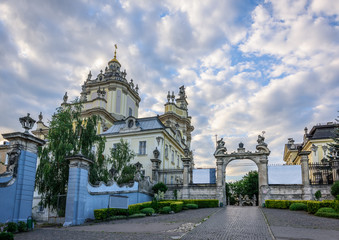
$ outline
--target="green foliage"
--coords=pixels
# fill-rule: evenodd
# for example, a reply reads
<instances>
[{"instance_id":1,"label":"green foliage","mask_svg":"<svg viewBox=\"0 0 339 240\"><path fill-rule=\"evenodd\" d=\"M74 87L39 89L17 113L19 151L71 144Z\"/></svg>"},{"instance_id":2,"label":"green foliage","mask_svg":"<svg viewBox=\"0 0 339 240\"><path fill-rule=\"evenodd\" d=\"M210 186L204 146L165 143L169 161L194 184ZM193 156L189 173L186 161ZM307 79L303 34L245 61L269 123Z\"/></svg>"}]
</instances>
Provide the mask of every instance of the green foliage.
<instances>
[{"instance_id":1,"label":"green foliage","mask_svg":"<svg viewBox=\"0 0 339 240\"><path fill-rule=\"evenodd\" d=\"M185 206L189 209L198 209L198 205L196 204L186 204Z\"/></svg>"},{"instance_id":2,"label":"green foliage","mask_svg":"<svg viewBox=\"0 0 339 240\"><path fill-rule=\"evenodd\" d=\"M173 192L174 199L177 200L178 196L178 192L176 188Z\"/></svg>"},{"instance_id":3,"label":"green foliage","mask_svg":"<svg viewBox=\"0 0 339 240\"><path fill-rule=\"evenodd\" d=\"M94 216L96 220L104 220L108 219L115 220L111 218L113 217L116 216L126 216L129 214L129 210L127 209L109 208L105 208L103 209L98 209L94 210ZM117 219L116 217L115 219Z\"/></svg>"},{"instance_id":4,"label":"green foliage","mask_svg":"<svg viewBox=\"0 0 339 240\"><path fill-rule=\"evenodd\" d=\"M176 213L182 211L183 206L183 202L179 201L181 202L178 201L178 202L175 201L171 203L170 206L172 210Z\"/></svg>"},{"instance_id":5,"label":"green foliage","mask_svg":"<svg viewBox=\"0 0 339 240\"><path fill-rule=\"evenodd\" d=\"M140 212L147 215L148 216L150 216L155 213L155 210L152 208L144 208L140 210Z\"/></svg>"},{"instance_id":6,"label":"green foliage","mask_svg":"<svg viewBox=\"0 0 339 240\"><path fill-rule=\"evenodd\" d=\"M315 194L315 198L318 202L319 200L322 196L321 191L319 190L318 191L317 190Z\"/></svg>"},{"instance_id":7,"label":"green foliage","mask_svg":"<svg viewBox=\"0 0 339 240\"><path fill-rule=\"evenodd\" d=\"M334 202L333 207L335 211L339 213L339 200L338 199L334 200Z\"/></svg>"},{"instance_id":8,"label":"green foliage","mask_svg":"<svg viewBox=\"0 0 339 240\"><path fill-rule=\"evenodd\" d=\"M329 148L333 149L334 152L339 152L339 128L336 128L334 137L332 138L334 142L329 144L328 143L329 147ZM328 158L331 160L333 160L334 157L332 155L328 155ZM335 119L338 125L339 123L339 115L338 118ZM334 196L334 197L339 194L338 192L336 195L331 194Z\"/></svg>"},{"instance_id":9,"label":"green foliage","mask_svg":"<svg viewBox=\"0 0 339 240\"><path fill-rule=\"evenodd\" d=\"M292 203L289 207L290 210L295 211L301 211L299 210L303 211L307 211L307 205L303 203Z\"/></svg>"},{"instance_id":10,"label":"green foliage","mask_svg":"<svg viewBox=\"0 0 339 240\"><path fill-rule=\"evenodd\" d=\"M120 142L116 144L116 147L111 149L111 156L109 160L110 163L112 163L112 167L111 172L112 170L113 179L119 184L129 183L129 182L133 181L136 171L136 167L133 165L129 164L131 160L135 157L135 153L131 150L128 142L123 140L124 139L120 139Z\"/></svg>"},{"instance_id":11,"label":"green foliage","mask_svg":"<svg viewBox=\"0 0 339 240\"><path fill-rule=\"evenodd\" d=\"M105 139L97 134L97 124L100 119L96 116L92 116L83 121L81 118L81 113L82 105L76 101L71 105L58 108L56 113L52 117L52 119L49 124L49 130L47 138L48 142L45 146L38 149L38 155L40 163L37 169L35 182L36 188L41 195L41 204L45 207L50 207L55 210L58 205L58 195L65 195L67 191L69 168L69 163L65 158L69 156L80 153L94 162L90 165L89 178L90 182L95 183L99 181L103 181L107 182L109 179L109 174L106 168L106 160L103 154L105 143ZM95 154L91 149L95 145L98 149ZM60 209L65 209L65 204L59 204Z\"/></svg>"},{"instance_id":12,"label":"green foliage","mask_svg":"<svg viewBox=\"0 0 339 240\"><path fill-rule=\"evenodd\" d=\"M315 216L324 217L330 218L334 218L339 219L339 213L335 213L323 212L319 212L315 213Z\"/></svg>"},{"instance_id":13,"label":"green foliage","mask_svg":"<svg viewBox=\"0 0 339 240\"><path fill-rule=\"evenodd\" d=\"M5 231L13 233L17 232L18 228L17 224L14 222L8 222L6 228L5 226Z\"/></svg>"},{"instance_id":14,"label":"green foliage","mask_svg":"<svg viewBox=\"0 0 339 240\"><path fill-rule=\"evenodd\" d=\"M160 191L164 193L166 193L166 192L168 189L166 185L162 182L159 182L153 186L152 189L154 192L154 193L158 193Z\"/></svg>"},{"instance_id":15,"label":"green foliage","mask_svg":"<svg viewBox=\"0 0 339 240\"><path fill-rule=\"evenodd\" d=\"M326 200L322 201L308 201L307 204L307 211L310 213L315 214L320 208L327 207L333 208L334 206L334 201L329 200Z\"/></svg>"},{"instance_id":16,"label":"green foliage","mask_svg":"<svg viewBox=\"0 0 339 240\"><path fill-rule=\"evenodd\" d=\"M132 204L128 206L129 214L130 215L137 214L135 213L140 213L140 210L144 208L148 208L152 206L152 202L149 201L149 202L140 203L136 204Z\"/></svg>"},{"instance_id":17,"label":"green foliage","mask_svg":"<svg viewBox=\"0 0 339 240\"><path fill-rule=\"evenodd\" d=\"M333 213L337 212L332 208L325 207L321 208L317 211L317 213L322 212Z\"/></svg>"},{"instance_id":18,"label":"green foliage","mask_svg":"<svg viewBox=\"0 0 339 240\"><path fill-rule=\"evenodd\" d=\"M159 212L163 214L169 214L172 210L170 206L166 206L162 208L161 208Z\"/></svg>"},{"instance_id":19,"label":"green foliage","mask_svg":"<svg viewBox=\"0 0 339 240\"><path fill-rule=\"evenodd\" d=\"M308 200L265 200L265 207L268 208L288 209L289 209L290 205L294 203L302 203L307 205Z\"/></svg>"},{"instance_id":20,"label":"green foliage","mask_svg":"<svg viewBox=\"0 0 339 240\"><path fill-rule=\"evenodd\" d=\"M258 198L259 190L258 185L258 172L256 171L250 171L240 180L235 182L229 183L226 184L226 189L227 195L230 199L231 203L235 204L235 197L239 197L240 195L244 196L247 195L251 200L255 194L257 200Z\"/></svg>"},{"instance_id":21,"label":"green foliage","mask_svg":"<svg viewBox=\"0 0 339 240\"><path fill-rule=\"evenodd\" d=\"M127 217L128 216L120 215L114 215L116 216L112 216L107 219L109 220L113 220L126 219Z\"/></svg>"},{"instance_id":22,"label":"green foliage","mask_svg":"<svg viewBox=\"0 0 339 240\"><path fill-rule=\"evenodd\" d=\"M331 190L331 195L335 197L338 195L339 195L339 181L334 181L336 182L332 185Z\"/></svg>"},{"instance_id":23,"label":"green foliage","mask_svg":"<svg viewBox=\"0 0 339 240\"><path fill-rule=\"evenodd\" d=\"M23 232L27 231L27 224L25 222L21 221L19 221L18 224L18 230L19 232Z\"/></svg>"},{"instance_id":24,"label":"green foliage","mask_svg":"<svg viewBox=\"0 0 339 240\"><path fill-rule=\"evenodd\" d=\"M0 232L0 240L14 240L14 236L12 232Z\"/></svg>"},{"instance_id":25,"label":"green foliage","mask_svg":"<svg viewBox=\"0 0 339 240\"><path fill-rule=\"evenodd\" d=\"M219 201L216 199L191 199L187 200L179 200L182 202L186 205L189 204L197 204L198 206L198 208L212 208L219 207Z\"/></svg>"}]
</instances>

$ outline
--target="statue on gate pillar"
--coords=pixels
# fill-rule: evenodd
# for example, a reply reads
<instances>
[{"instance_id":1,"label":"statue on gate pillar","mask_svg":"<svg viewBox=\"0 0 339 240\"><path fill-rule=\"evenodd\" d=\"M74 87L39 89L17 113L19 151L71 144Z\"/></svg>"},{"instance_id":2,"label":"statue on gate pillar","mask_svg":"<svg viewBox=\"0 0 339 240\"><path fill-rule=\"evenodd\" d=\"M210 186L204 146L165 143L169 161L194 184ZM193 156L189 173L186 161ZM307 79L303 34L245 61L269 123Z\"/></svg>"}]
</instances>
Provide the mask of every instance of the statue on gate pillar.
<instances>
[{"instance_id":1,"label":"statue on gate pillar","mask_svg":"<svg viewBox=\"0 0 339 240\"><path fill-rule=\"evenodd\" d=\"M217 145L216 150L214 154L214 156L221 155L222 155L226 154L227 150L227 148L225 146L225 141L224 143L223 138L221 138L221 139L217 141Z\"/></svg>"}]
</instances>

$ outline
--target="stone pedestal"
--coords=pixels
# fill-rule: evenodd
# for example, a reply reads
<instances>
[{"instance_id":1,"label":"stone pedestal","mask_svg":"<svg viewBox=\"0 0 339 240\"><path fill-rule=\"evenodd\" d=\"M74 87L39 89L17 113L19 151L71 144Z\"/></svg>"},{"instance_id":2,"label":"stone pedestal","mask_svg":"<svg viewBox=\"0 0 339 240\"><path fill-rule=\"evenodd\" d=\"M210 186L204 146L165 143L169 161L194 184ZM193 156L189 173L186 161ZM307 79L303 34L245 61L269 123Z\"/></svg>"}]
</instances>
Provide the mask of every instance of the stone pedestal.
<instances>
[{"instance_id":1,"label":"stone pedestal","mask_svg":"<svg viewBox=\"0 0 339 240\"><path fill-rule=\"evenodd\" d=\"M191 158L182 158L184 170L183 168L183 185L182 198L185 199L189 199L190 195L189 193L189 189L188 184L189 186L190 178L189 169L191 161Z\"/></svg>"},{"instance_id":2,"label":"stone pedestal","mask_svg":"<svg viewBox=\"0 0 339 240\"><path fill-rule=\"evenodd\" d=\"M83 224L85 221L84 211L85 205L85 196L87 195L88 173L89 167L92 161L88 159L81 155L76 155L66 158L66 159L70 161L69 168L69 175L67 196L66 205L65 221L64 226L77 225Z\"/></svg>"},{"instance_id":3,"label":"stone pedestal","mask_svg":"<svg viewBox=\"0 0 339 240\"><path fill-rule=\"evenodd\" d=\"M225 174L223 169L223 165L224 161L223 157L217 157L216 166L217 164L217 177L216 181L217 189L217 194L220 206L222 206L220 205L226 206L226 190L224 186L225 186Z\"/></svg>"},{"instance_id":4,"label":"stone pedestal","mask_svg":"<svg viewBox=\"0 0 339 240\"><path fill-rule=\"evenodd\" d=\"M157 159L151 159L152 165L152 181L155 183L159 181L159 170L160 168L161 160Z\"/></svg>"},{"instance_id":5,"label":"stone pedestal","mask_svg":"<svg viewBox=\"0 0 339 240\"><path fill-rule=\"evenodd\" d=\"M306 187L310 185L309 173L309 169L308 160L309 162L308 155L312 152L310 151L302 151L297 155L301 156L301 160L302 178L302 184Z\"/></svg>"},{"instance_id":6,"label":"stone pedestal","mask_svg":"<svg viewBox=\"0 0 339 240\"><path fill-rule=\"evenodd\" d=\"M28 131L24 133L17 132L13 133L3 134L3 137L9 141L11 149L8 154L9 162L10 166L7 167L8 172L0 176L0 218L0 222L13 221L13 222L24 221L26 222L28 217L32 215L32 207L35 181L37 158L37 147L45 144L46 142L32 135Z\"/></svg>"}]
</instances>

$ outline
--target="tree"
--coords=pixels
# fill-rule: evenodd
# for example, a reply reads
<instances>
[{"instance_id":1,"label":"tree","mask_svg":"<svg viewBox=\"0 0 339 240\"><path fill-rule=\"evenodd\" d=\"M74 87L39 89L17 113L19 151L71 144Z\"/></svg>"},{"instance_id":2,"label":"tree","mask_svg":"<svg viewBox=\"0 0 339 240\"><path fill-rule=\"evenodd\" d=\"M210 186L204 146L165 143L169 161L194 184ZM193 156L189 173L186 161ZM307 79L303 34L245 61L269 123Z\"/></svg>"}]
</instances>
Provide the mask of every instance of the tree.
<instances>
[{"instance_id":1,"label":"tree","mask_svg":"<svg viewBox=\"0 0 339 240\"><path fill-rule=\"evenodd\" d=\"M90 168L90 174L89 178L92 183L99 181L108 181L109 174L106 168L107 161L102 154L104 150L105 143L105 139L99 135L98 136L96 127L99 120L98 116L92 116L84 120L81 117L82 104L76 101L71 105L58 108L56 112L52 117L50 122L48 135L47 137L48 141L46 145L38 149L38 155L40 163L37 169L35 186L41 196L41 200L40 204L45 207L50 207L55 210L58 205L58 195L66 195L68 182L69 168L69 162L64 158L79 153L94 161ZM58 206L63 210L65 209L65 202ZM93 152L93 146L97 146L99 151Z\"/></svg>"},{"instance_id":2,"label":"tree","mask_svg":"<svg viewBox=\"0 0 339 240\"><path fill-rule=\"evenodd\" d=\"M128 183L132 181L133 181L136 171L136 167L133 165L128 163L135 157L135 153L130 149L128 142L123 140L124 139L120 139L120 142L116 144L116 147L111 149L111 154L110 163L112 163L111 174L113 175L113 179L119 184Z\"/></svg>"},{"instance_id":3,"label":"tree","mask_svg":"<svg viewBox=\"0 0 339 240\"><path fill-rule=\"evenodd\" d=\"M227 196L230 197L231 204L233 203L232 199L239 197L240 197L240 195L244 196L247 195L251 200L255 194L257 200L258 198L259 189L258 187L258 172L256 171L249 171L242 179L235 182L229 183L226 184L226 191L232 193Z\"/></svg>"}]
</instances>

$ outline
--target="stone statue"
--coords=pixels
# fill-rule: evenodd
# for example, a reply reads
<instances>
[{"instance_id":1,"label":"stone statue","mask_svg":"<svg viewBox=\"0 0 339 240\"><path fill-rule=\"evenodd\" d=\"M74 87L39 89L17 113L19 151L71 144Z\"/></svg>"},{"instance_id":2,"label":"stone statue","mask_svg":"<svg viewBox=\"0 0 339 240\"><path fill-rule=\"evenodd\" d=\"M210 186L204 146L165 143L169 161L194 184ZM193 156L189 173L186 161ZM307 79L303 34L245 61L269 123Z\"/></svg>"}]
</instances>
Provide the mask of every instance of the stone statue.
<instances>
[{"instance_id":1,"label":"stone statue","mask_svg":"<svg viewBox=\"0 0 339 240\"><path fill-rule=\"evenodd\" d=\"M221 138L221 139L217 141L217 148L215 149L220 149L225 147L225 141L224 143L223 138Z\"/></svg>"},{"instance_id":2,"label":"stone statue","mask_svg":"<svg viewBox=\"0 0 339 240\"><path fill-rule=\"evenodd\" d=\"M217 141L216 151L215 151L214 155L222 154L226 154L227 148L226 150L225 143L223 140L223 138L221 138L221 139Z\"/></svg>"},{"instance_id":3,"label":"stone statue","mask_svg":"<svg viewBox=\"0 0 339 240\"><path fill-rule=\"evenodd\" d=\"M263 136L259 135L258 134L258 138L257 141L259 145L261 145L265 144L264 139L265 141L265 137L262 135Z\"/></svg>"},{"instance_id":4,"label":"stone statue","mask_svg":"<svg viewBox=\"0 0 339 240\"><path fill-rule=\"evenodd\" d=\"M67 103L68 98L67 93L66 91L65 94L63 97L64 104L65 103Z\"/></svg>"},{"instance_id":5,"label":"stone statue","mask_svg":"<svg viewBox=\"0 0 339 240\"><path fill-rule=\"evenodd\" d=\"M184 85L180 87L179 90L179 98L181 99L185 99L186 98L185 89Z\"/></svg>"},{"instance_id":6,"label":"stone statue","mask_svg":"<svg viewBox=\"0 0 339 240\"><path fill-rule=\"evenodd\" d=\"M159 158L160 153L158 149L157 150L157 146L156 148L153 152L154 158L157 159Z\"/></svg>"},{"instance_id":7,"label":"stone statue","mask_svg":"<svg viewBox=\"0 0 339 240\"><path fill-rule=\"evenodd\" d=\"M6 170L6 171L12 173L15 177L17 173L17 166L21 151L16 147L17 148L13 148L10 152L7 153L8 157L8 164Z\"/></svg>"}]
</instances>

